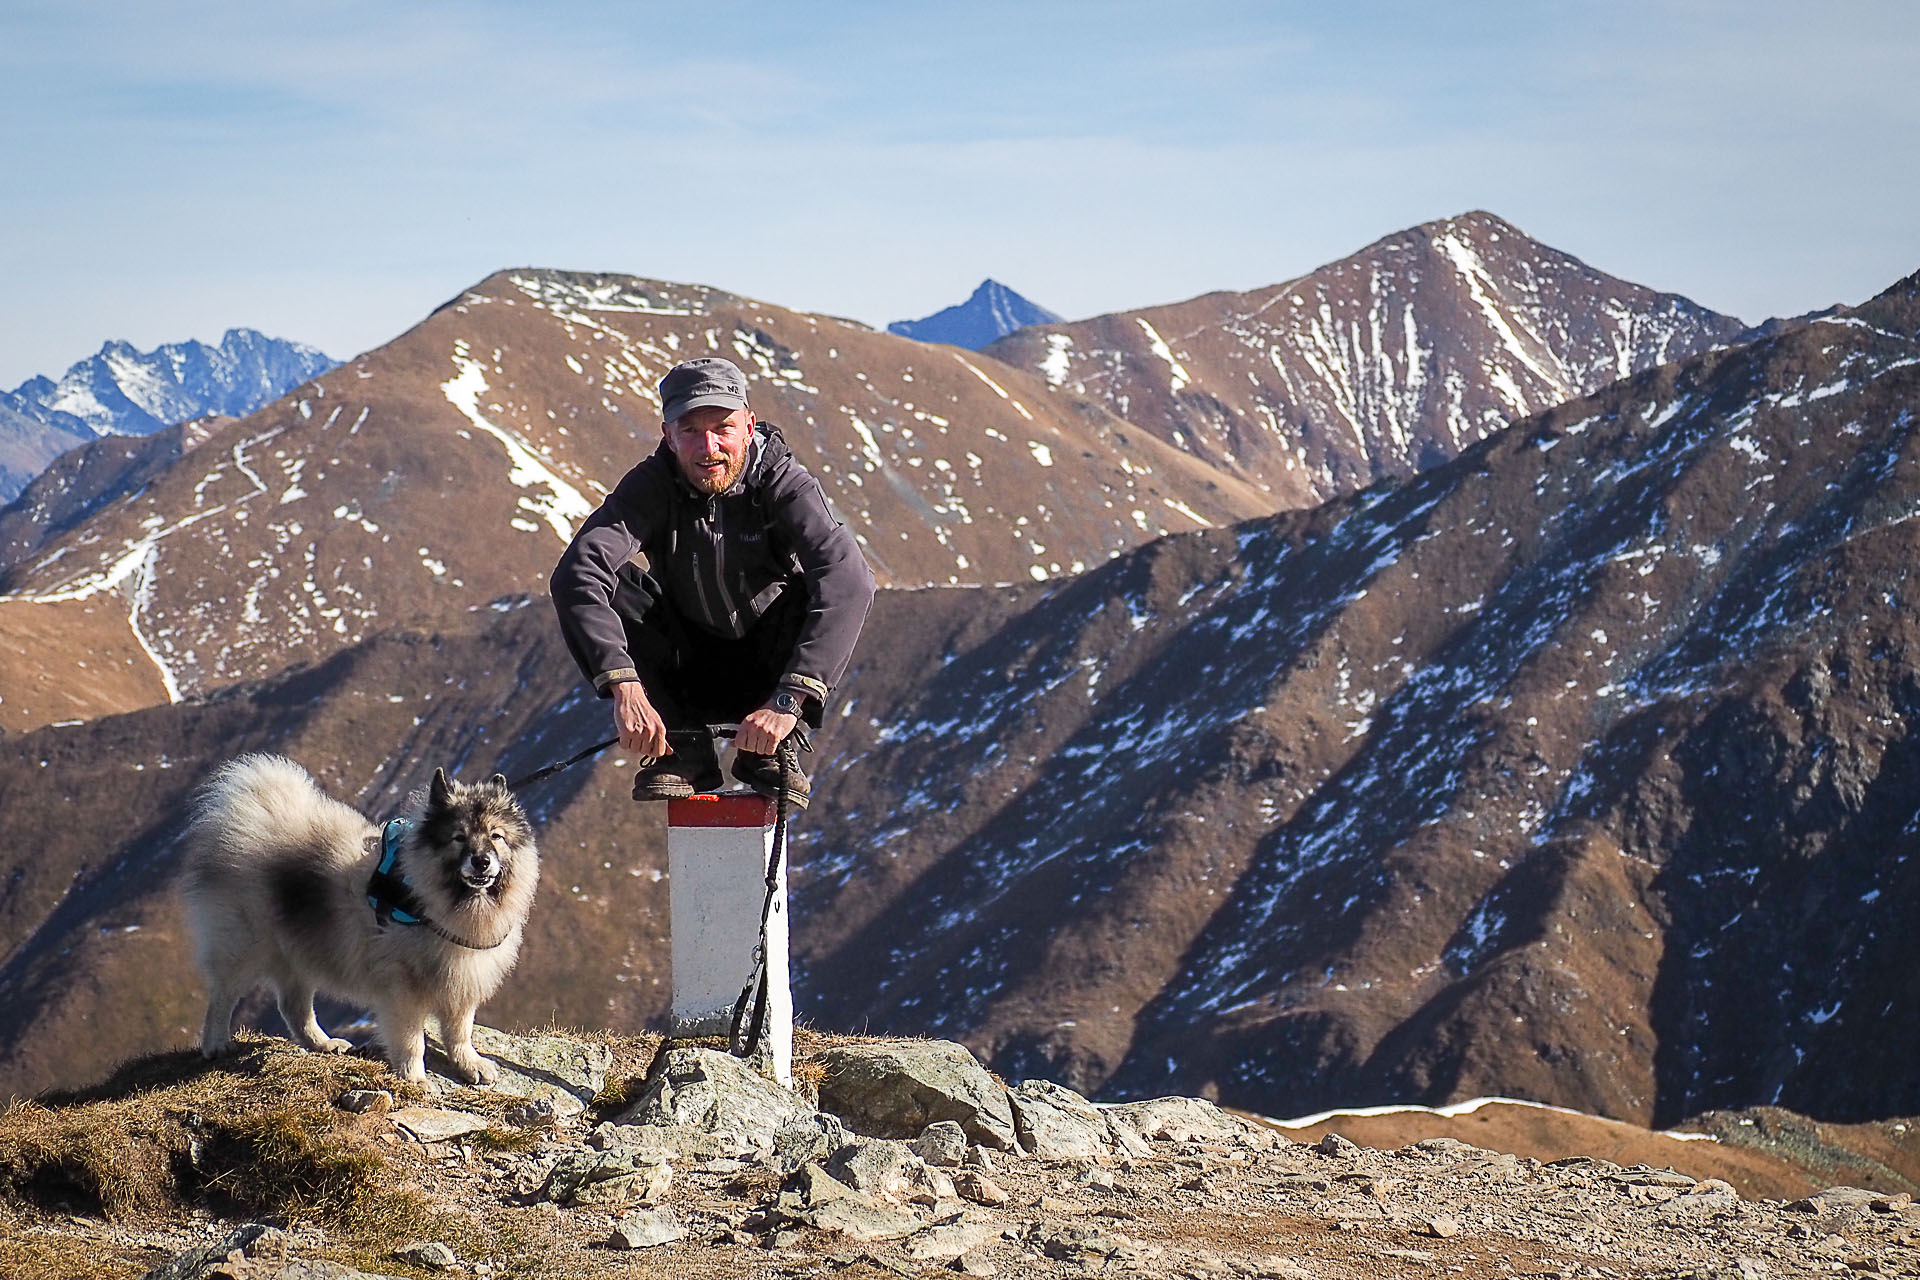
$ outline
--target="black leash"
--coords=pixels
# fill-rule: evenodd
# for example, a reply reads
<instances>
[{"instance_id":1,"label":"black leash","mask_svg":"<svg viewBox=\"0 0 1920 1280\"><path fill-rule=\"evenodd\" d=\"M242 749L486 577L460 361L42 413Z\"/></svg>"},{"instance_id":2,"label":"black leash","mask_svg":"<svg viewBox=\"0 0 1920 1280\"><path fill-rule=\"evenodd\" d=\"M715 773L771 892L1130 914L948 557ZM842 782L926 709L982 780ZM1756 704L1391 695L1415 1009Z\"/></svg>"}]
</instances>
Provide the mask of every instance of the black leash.
<instances>
[{"instance_id":1,"label":"black leash","mask_svg":"<svg viewBox=\"0 0 1920 1280\"><path fill-rule=\"evenodd\" d=\"M729 1047L734 1056L745 1059L753 1057L760 1049L764 1038L769 999L769 980L766 961L768 927L773 906L778 894L779 877L786 853L790 782L799 744L807 742L804 732L796 726L796 731L774 754L780 768L780 783L777 797L774 836L765 879L765 892L752 970L732 1013L729 1032Z\"/></svg>"},{"instance_id":2,"label":"black leash","mask_svg":"<svg viewBox=\"0 0 1920 1280\"><path fill-rule=\"evenodd\" d=\"M617 736L584 749L569 758L509 781L507 785L510 790L516 790L561 772L616 744L619 740ZM668 730L666 736L670 745L687 746L696 744L701 736L727 738L734 736L734 730L728 726L706 726L700 728Z\"/></svg>"}]
</instances>

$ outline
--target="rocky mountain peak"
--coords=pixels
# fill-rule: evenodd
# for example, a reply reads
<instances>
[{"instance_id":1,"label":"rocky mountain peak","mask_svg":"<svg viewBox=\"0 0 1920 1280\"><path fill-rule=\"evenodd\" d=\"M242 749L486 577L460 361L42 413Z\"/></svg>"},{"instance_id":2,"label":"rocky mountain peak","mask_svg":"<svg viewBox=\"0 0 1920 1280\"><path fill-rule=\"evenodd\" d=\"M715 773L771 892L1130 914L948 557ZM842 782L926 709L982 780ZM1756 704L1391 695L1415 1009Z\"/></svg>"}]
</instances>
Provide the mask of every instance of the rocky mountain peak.
<instances>
[{"instance_id":1,"label":"rocky mountain peak","mask_svg":"<svg viewBox=\"0 0 1920 1280\"><path fill-rule=\"evenodd\" d=\"M1742 321L1601 273L1489 213L1476 211L1406 229L1291 281L1244 293L1214 293L1178 304L1023 330L993 344L986 354L1040 373L1055 387L1092 398L1189 453L1265 488L1279 507L1307 506L1383 479L1435 465L1513 421L1651 366L1684 358L1743 333Z\"/></svg>"},{"instance_id":2,"label":"rocky mountain peak","mask_svg":"<svg viewBox=\"0 0 1920 1280\"><path fill-rule=\"evenodd\" d=\"M919 320L893 322L887 332L924 342L943 343L977 351L1007 334L1027 326L1057 322L1060 317L1030 301L998 281L988 278L978 286L964 303L954 305Z\"/></svg>"}]
</instances>

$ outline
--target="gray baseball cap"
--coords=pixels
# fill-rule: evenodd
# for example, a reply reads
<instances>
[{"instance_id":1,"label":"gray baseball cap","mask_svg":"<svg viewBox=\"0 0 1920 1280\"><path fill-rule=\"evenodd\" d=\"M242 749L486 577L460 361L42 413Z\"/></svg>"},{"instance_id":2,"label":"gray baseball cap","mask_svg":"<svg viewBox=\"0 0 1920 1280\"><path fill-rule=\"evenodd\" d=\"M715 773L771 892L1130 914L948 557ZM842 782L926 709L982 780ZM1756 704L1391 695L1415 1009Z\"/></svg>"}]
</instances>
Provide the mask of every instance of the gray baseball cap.
<instances>
[{"instance_id":1,"label":"gray baseball cap","mask_svg":"<svg viewBox=\"0 0 1920 1280\"><path fill-rule=\"evenodd\" d=\"M738 366L723 358L708 357L682 362L669 371L659 384L663 422L673 422L692 409L707 406L722 406L730 410L748 408L746 377Z\"/></svg>"}]
</instances>

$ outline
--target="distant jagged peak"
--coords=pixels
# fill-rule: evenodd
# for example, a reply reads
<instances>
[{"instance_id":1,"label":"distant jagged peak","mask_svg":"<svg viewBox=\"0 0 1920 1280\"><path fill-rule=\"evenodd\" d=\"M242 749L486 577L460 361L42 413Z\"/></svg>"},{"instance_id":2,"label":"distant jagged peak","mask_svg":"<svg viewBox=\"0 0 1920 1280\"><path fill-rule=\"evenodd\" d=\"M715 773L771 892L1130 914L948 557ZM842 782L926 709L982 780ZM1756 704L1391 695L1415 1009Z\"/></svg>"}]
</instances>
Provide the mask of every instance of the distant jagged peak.
<instances>
[{"instance_id":1,"label":"distant jagged peak","mask_svg":"<svg viewBox=\"0 0 1920 1280\"><path fill-rule=\"evenodd\" d=\"M210 414L238 417L251 413L294 387L334 367L338 363L310 344L269 336L248 327L227 329L217 346L190 339L142 351L125 339L107 339L96 354L72 365L56 380L42 375L28 379L12 392L13 408L47 425L71 430L76 421L95 435L146 435L170 425Z\"/></svg>"},{"instance_id":2,"label":"distant jagged peak","mask_svg":"<svg viewBox=\"0 0 1920 1280\"><path fill-rule=\"evenodd\" d=\"M976 351L1009 333L1028 326L1058 322L1061 317L1031 301L1007 286L989 277L974 289L966 301L917 320L899 321L887 325L889 333L931 343L943 343Z\"/></svg>"}]
</instances>

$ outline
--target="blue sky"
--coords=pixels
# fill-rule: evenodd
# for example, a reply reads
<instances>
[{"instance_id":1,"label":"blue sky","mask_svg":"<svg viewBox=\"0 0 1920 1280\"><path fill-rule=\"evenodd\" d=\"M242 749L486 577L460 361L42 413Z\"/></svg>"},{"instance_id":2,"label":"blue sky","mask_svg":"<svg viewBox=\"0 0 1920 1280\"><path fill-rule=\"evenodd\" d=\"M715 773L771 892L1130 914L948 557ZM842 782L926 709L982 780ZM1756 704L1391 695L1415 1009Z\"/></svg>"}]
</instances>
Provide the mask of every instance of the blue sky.
<instances>
[{"instance_id":1,"label":"blue sky","mask_svg":"<svg viewBox=\"0 0 1920 1280\"><path fill-rule=\"evenodd\" d=\"M1534 3L785 5L610 3L107 3L8 0L0 8L0 279L0 388L62 368L114 337L147 346L248 325L348 356L395 336L460 289L502 266L542 265L699 281L786 305L881 323L937 310L990 274L1071 318L1285 279L1425 219L1486 207L1599 268L1753 319L1864 298L1920 265L1920 6L1903 0Z\"/></svg>"}]
</instances>

